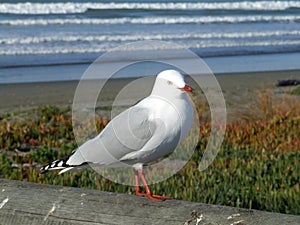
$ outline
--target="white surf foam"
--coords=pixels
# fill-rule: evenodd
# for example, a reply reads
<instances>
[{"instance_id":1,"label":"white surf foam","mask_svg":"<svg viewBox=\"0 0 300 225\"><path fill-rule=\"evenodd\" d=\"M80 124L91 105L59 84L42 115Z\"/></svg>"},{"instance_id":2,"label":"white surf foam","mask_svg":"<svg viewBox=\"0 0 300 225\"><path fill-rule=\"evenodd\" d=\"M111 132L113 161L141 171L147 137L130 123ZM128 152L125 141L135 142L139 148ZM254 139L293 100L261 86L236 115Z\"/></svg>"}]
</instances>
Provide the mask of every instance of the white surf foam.
<instances>
[{"instance_id":1,"label":"white surf foam","mask_svg":"<svg viewBox=\"0 0 300 225\"><path fill-rule=\"evenodd\" d=\"M279 10L285 10L292 7L296 8L300 8L300 1L244 1L242 2L216 2L212 3L208 2L193 2L171 3L91 3L74 3L70 2L64 3L29 3L31 2L23 3L2 3L0 6L0 13L25 14L59 14L82 13L86 12L89 9L106 9L104 10L113 9L125 9L130 10L134 9L155 10L220 10L218 9L227 10L255 10L259 11L272 10L270 11Z\"/></svg>"},{"instance_id":2,"label":"white surf foam","mask_svg":"<svg viewBox=\"0 0 300 225\"><path fill-rule=\"evenodd\" d=\"M34 48L30 48L26 45L22 46L22 45L17 48L0 48L0 55L14 55L37 54L55 54L78 53L98 53L106 51L118 46L118 43L102 44L94 44L88 46L76 45L52 46L48 47L43 45L44 46L35 46ZM191 41L187 43L178 43L181 48L196 48L200 49L207 48L213 48L236 47L241 47L264 46L287 46L300 45L300 40L276 40L266 41L262 40L254 41L235 40L229 41L223 41ZM140 50L156 50L151 46L144 46L140 49L125 49L129 51ZM157 49L164 49L162 45ZM169 49L169 47L165 49Z\"/></svg>"},{"instance_id":3,"label":"white surf foam","mask_svg":"<svg viewBox=\"0 0 300 225\"><path fill-rule=\"evenodd\" d=\"M46 36L30 36L14 38L11 37L7 38L0 38L0 44L8 45L29 44L42 44L54 42L117 42L130 41L153 40L171 40L194 39L214 39L231 38L235 39L242 38L249 38L270 37L274 37L291 36L300 35L300 30L279 30L277 31L267 31L245 32L227 32L229 33L222 32L202 33L164 34L143 34L121 35L82 35L66 36L62 35Z\"/></svg>"},{"instance_id":4,"label":"white surf foam","mask_svg":"<svg viewBox=\"0 0 300 225\"><path fill-rule=\"evenodd\" d=\"M91 25L114 24L181 24L204 23L202 24L211 23L227 23L266 22L287 22L291 21L296 22L300 21L300 15L254 15L248 16L209 16L191 17L187 16L177 17L155 17L133 18L128 17L108 19L89 19L85 18L81 19L26 19L0 20L0 25L19 26L31 26L38 25L42 26L53 25L64 25L68 24L81 25Z\"/></svg>"}]
</instances>

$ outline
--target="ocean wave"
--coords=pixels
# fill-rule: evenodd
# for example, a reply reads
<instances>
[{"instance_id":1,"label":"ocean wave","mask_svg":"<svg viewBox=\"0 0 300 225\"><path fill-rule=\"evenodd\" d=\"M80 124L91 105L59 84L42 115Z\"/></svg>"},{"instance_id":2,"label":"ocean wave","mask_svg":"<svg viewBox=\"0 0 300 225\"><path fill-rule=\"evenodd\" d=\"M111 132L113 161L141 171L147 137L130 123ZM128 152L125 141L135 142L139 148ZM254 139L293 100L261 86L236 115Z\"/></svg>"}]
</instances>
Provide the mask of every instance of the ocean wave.
<instances>
[{"instance_id":1,"label":"ocean wave","mask_svg":"<svg viewBox=\"0 0 300 225\"><path fill-rule=\"evenodd\" d=\"M192 2L170 3L92 3L94 2L86 3L75 3L71 2L63 3L32 3L28 2L24 3L4 3L0 4L0 13L21 14L66 14L83 13L90 9L97 10L121 9L132 10L138 9L147 10L221 10L240 10L271 11L286 10L290 8L300 8L300 1L244 1L242 2L216 2L212 3L208 2Z\"/></svg>"},{"instance_id":2,"label":"ocean wave","mask_svg":"<svg viewBox=\"0 0 300 225\"><path fill-rule=\"evenodd\" d=\"M271 52L278 52L278 49L274 48L275 46L280 47L281 51L283 51L281 47L283 46L287 47L288 46L293 47L295 51L300 49L300 40L274 40L268 41L260 40L258 41L206 41L208 42L191 41L188 43L182 43L175 45L173 49L183 48L200 49L215 48L219 48L248 47L260 47L273 46ZM52 46L47 48L46 46L30 48L29 49L27 45L22 47L14 48L6 48L0 49L0 55L23 55L32 54L36 55L41 54L59 54L82 53L98 53L107 51L119 45L116 43L111 45L103 44L98 44L90 45L88 48L84 46L76 46L72 45L66 46ZM140 46L139 49L134 48L122 49L125 51L135 51L139 50L144 51L149 50L170 50L170 44L165 49L164 46L159 46L155 49L155 46L146 46Z\"/></svg>"},{"instance_id":3,"label":"ocean wave","mask_svg":"<svg viewBox=\"0 0 300 225\"><path fill-rule=\"evenodd\" d=\"M201 33L175 34L153 34L119 35L89 35L91 36L84 35L64 36L66 35L48 36L31 36L15 38L10 37L8 38L0 38L0 44L7 45L41 44L45 43L58 42L112 42L135 41L154 40L163 40L168 41L172 40L195 39L217 39L228 38L232 39L245 38L275 37L300 35L300 30L293 30L289 31L285 30L279 30L277 31L268 31L246 32L231 32L227 33L223 32Z\"/></svg>"},{"instance_id":4,"label":"ocean wave","mask_svg":"<svg viewBox=\"0 0 300 225\"><path fill-rule=\"evenodd\" d=\"M68 24L81 25L92 25L115 24L181 24L204 23L202 24L211 23L245 23L249 22L253 23L258 22L296 22L300 21L300 15L251 15L247 16L209 16L191 17L187 16L177 17L155 17L133 18L128 17L107 19L89 19L85 18L81 19L26 19L0 20L0 25L17 26L31 26L38 25L42 26L53 25L64 25Z\"/></svg>"}]
</instances>

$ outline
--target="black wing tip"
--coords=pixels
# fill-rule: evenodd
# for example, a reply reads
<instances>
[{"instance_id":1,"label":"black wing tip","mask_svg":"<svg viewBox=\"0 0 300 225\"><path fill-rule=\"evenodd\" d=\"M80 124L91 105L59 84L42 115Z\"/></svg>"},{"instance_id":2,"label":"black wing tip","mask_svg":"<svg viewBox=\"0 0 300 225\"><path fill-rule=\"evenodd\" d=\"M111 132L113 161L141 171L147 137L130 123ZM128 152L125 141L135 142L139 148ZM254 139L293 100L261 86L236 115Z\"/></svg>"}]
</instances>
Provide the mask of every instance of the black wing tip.
<instances>
[{"instance_id":1,"label":"black wing tip","mask_svg":"<svg viewBox=\"0 0 300 225\"><path fill-rule=\"evenodd\" d=\"M42 166L39 171L40 174L44 174L45 173L49 171L47 170L45 170L45 166Z\"/></svg>"},{"instance_id":2,"label":"black wing tip","mask_svg":"<svg viewBox=\"0 0 300 225\"><path fill-rule=\"evenodd\" d=\"M71 154L61 159L56 160L50 163L45 165L40 168L40 174L43 174L51 170L59 169L63 169L68 167L72 167L72 166L67 164L67 162L71 156L75 153L75 149Z\"/></svg>"},{"instance_id":3,"label":"black wing tip","mask_svg":"<svg viewBox=\"0 0 300 225\"><path fill-rule=\"evenodd\" d=\"M41 167L40 170L40 174L43 174L51 170L60 169L62 169L70 166L66 164L66 159L59 159L61 160L56 160L48 164Z\"/></svg>"}]
</instances>

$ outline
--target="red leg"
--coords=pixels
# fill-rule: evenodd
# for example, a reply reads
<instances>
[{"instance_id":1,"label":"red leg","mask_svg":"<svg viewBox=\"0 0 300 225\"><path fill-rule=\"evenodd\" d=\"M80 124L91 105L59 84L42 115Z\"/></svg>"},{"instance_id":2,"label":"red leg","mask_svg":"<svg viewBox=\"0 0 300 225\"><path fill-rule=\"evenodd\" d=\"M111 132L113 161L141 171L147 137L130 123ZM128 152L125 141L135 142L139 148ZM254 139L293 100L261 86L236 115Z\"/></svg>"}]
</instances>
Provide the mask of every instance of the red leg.
<instances>
[{"instance_id":1,"label":"red leg","mask_svg":"<svg viewBox=\"0 0 300 225\"><path fill-rule=\"evenodd\" d=\"M141 192L140 187L138 173L139 172L135 171L135 185L136 183L135 188L135 194L138 196L145 196L145 194Z\"/></svg>"},{"instance_id":2,"label":"red leg","mask_svg":"<svg viewBox=\"0 0 300 225\"><path fill-rule=\"evenodd\" d=\"M135 181L136 185L135 190L135 194L138 196L143 196L147 197L152 200L156 201L160 201L168 199L172 199L172 198L164 196L154 195L151 192L148 185L145 177L141 169L137 169L139 170L135 171ZM142 181L146 191L146 193L142 193L140 189L139 178L140 177Z\"/></svg>"}]
</instances>

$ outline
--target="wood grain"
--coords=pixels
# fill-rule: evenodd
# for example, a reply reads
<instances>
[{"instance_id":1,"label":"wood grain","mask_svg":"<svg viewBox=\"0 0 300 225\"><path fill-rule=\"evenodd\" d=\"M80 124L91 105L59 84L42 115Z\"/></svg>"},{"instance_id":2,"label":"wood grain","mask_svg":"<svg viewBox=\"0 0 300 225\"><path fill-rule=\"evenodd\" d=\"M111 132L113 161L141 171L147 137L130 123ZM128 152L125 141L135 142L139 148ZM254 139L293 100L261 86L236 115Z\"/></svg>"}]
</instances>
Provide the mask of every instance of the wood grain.
<instances>
[{"instance_id":1,"label":"wood grain","mask_svg":"<svg viewBox=\"0 0 300 225\"><path fill-rule=\"evenodd\" d=\"M86 225L103 224L161 224L165 225L172 224L196 224L196 219L200 220L200 215L204 216L198 225L209 224L213 225L230 224L240 221L239 225L258 224L276 225L287 224L300 224L300 216L289 215L228 207L198 203L194 203L176 200L171 200L163 202L154 202L146 198L123 194L112 193L94 190L90 190L59 186L54 186L23 182L11 180L0 179L0 225L16 225L20 224L25 225L45 224L57 225L82 224ZM228 219L232 214L234 218Z\"/></svg>"}]
</instances>

